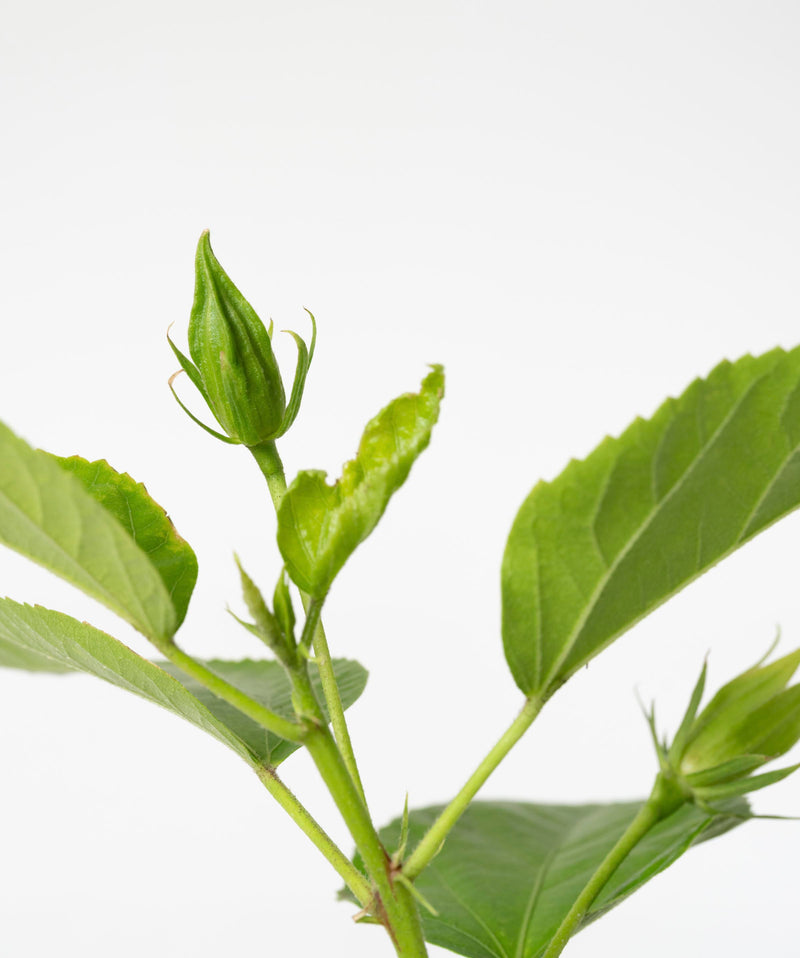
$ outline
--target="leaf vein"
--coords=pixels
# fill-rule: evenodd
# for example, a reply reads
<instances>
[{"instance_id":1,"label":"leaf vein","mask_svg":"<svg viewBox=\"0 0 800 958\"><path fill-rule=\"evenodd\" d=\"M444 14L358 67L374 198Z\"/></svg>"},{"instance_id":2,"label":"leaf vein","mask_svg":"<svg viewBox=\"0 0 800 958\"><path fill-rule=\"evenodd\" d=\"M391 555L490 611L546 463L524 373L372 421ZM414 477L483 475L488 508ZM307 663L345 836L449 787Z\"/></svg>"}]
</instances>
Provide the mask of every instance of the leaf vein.
<instances>
[{"instance_id":1,"label":"leaf vein","mask_svg":"<svg viewBox=\"0 0 800 958\"><path fill-rule=\"evenodd\" d=\"M548 682L552 680L568 657L580 637L588 619L612 577L621 563L644 534L661 510L683 487L690 476L704 460L709 451L723 433L757 385L768 376L770 371L755 378L742 393L698 453L687 466L683 473L657 505L647 516L608 568L607 572L602 576L572 631L565 641L562 651L556 660L548 677Z\"/></svg>"}]
</instances>

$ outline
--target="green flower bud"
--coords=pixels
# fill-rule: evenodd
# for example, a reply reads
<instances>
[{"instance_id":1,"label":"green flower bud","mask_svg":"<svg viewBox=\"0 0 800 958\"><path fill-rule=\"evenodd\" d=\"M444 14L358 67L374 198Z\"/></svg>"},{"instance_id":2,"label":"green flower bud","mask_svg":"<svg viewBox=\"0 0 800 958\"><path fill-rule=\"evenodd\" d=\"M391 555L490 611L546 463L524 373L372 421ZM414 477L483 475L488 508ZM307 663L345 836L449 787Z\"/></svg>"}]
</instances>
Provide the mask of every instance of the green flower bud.
<instances>
[{"instance_id":1,"label":"green flower bud","mask_svg":"<svg viewBox=\"0 0 800 958\"><path fill-rule=\"evenodd\" d=\"M706 666L702 671L681 724L671 745L658 741L652 710L649 719L663 775L675 782L688 800L707 808L709 802L735 797L765 787L786 777L799 767L793 766L757 775L751 774L762 766L784 754L800 740L800 685L787 686L800 663L800 649L768 665L760 662L722 687L698 715L705 684Z\"/></svg>"},{"instance_id":2,"label":"green flower bud","mask_svg":"<svg viewBox=\"0 0 800 958\"><path fill-rule=\"evenodd\" d=\"M800 738L800 686L786 687L800 664L800 649L768 665L758 664L723 686L695 720L680 758L680 766L683 774L690 774L726 763L745 755L761 755L776 758L788 751Z\"/></svg>"},{"instance_id":3,"label":"green flower bud","mask_svg":"<svg viewBox=\"0 0 800 958\"><path fill-rule=\"evenodd\" d=\"M224 441L243 444L250 447L274 440L285 433L296 417L313 352L316 332L313 317L310 313L314 332L309 350L300 337L292 333L298 348L298 361L292 393L288 405L280 372L272 348L272 323L268 330L218 262L211 248L208 231L201 235L197 248L195 266L195 291L188 332L190 360L169 341L183 369L198 389L225 434L221 434L202 423L178 400L184 410L206 430Z\"/></svg>"}]
</instances>

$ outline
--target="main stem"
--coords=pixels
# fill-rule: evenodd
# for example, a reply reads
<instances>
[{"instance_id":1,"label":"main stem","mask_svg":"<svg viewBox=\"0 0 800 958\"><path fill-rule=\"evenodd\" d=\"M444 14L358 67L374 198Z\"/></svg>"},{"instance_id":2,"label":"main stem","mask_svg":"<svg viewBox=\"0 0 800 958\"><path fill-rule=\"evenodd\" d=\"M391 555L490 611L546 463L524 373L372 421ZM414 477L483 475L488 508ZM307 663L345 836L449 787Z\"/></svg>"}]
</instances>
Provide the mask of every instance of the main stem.
<instances>
[{"instance_id":1,"label":"main stem","mask_svg":"<svg viewBox=\"0 0 800 958\"><path fill-rule=\"evenodd\" d=\"M391 862L372 823L369 813L354 783L337 746L327 726L321 725L309 733L305 743L354 840L375 888L376 897L372 904L373 913L386 927L398 955L404 958L427 958L427 951L422 932L418 909L411 895L402 883L393 881Z\"/></svg>"},{"instance_id":2,"label":"main stem","mask_svg":"<svg viewBox=\"0 0 800 958\"><path fill-rule=\"evenodd\" d=\"M561 954L569 940L579 929L589 909L616 870L632 850L656 824L668 817L684 803L685 798L669 779L659 774L652 792L631 823L587 883L558 928L541 958L556 958Z\"/></svg>"},{"instance_id":3,"label":"main stem","mask_svg":"<svg viewBox=\"0 0 800 958\"><path fill-rule=\"evenodd\" d=\"M313 633L313 645L327 707L336 742L340 750L346 766L361 797L362 801L366 806L366 797L357 764L347 724L324 628L320 620ZM277 514L287 488L282 462L274 442L270 441L249 448L264 476ZM310 601L309 596L301 592L304 609L308 614Z\"/></svg>"},{"instance_id":4,"label":"main stem","mask_svg":"<svg viewBox=\"0 0 800 958\"><path fill-rule=\"evenodd\" d=\"M398 954L404 958L424 958L427 954L416 902L401 882L394 883L393 865L376 831L367 808L354 782L325 721L311 685L306 664L302 663L292 674L293 698L300 713L312 723L304 742L353 838L372 882L369 909L385 927Z\"/></svg>"},{"instance_id":5,"label":"main stem","mask_svg":"<svg viewBox=\"0 0 800 958\"><path fill-rule=\"evenodd\" d=\"M418 844L403 866L403 873L408 879L413 881L437 854L444 842L446 837L487 779L531 725L541 709L544 702L538 698L531 698L526 700L525 704L516 718L478 766L462 788L442 812Z\"/></svg>"}]
</instances>

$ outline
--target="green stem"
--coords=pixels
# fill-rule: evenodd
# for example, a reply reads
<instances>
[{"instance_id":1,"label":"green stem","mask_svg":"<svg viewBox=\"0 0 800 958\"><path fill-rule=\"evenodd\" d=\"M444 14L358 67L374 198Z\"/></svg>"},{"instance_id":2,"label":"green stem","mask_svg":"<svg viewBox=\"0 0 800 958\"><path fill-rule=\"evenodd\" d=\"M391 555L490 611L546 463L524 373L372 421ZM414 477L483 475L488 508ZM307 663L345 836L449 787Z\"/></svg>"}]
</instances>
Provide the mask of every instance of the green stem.
<instances>
[{"instance_id":1,"label":"green stem","mask_svg":"<svg viewBox=\"0 0 800 958\"><path fill-rule=\"evenodd\" d=\"M659 773L651 796L642 806L636 816L587 883L558 928L541 958L556 958L561 954L569 940L580 928L589 909L615 871L632 850L656 824L668 817L684 803L685 799L675 784Z\"/></svg>"},{"instance_id":2,"label":"green stem","mask_svg":"<svg viewBox=\"0 0 800 958\"><path fill-rule=\"evenodd\" d=\"M372 889L368 882L299 801L289 788L282 782L274 767L257 764L255 770L257 775L269 792L331 864L363 907L369 907L372 899Z\"/></svg>"},{"instance_id":3,"label":"green stem","mask_svg":"<svg viewBox=\"0 0 800 958\"><path fill-rule=\"evenodd\" d=\"M269 491L277 513L279 507L287 488L283 466L274 441L268 441L258 445L248 447L255 459L268 484Z\"/></svg>"},{"instance_id":4,"label":"green stem","mask_svg":"<svg viewBox=\"0 0 800 958\"><path fill-rule=\"evenodd\" d=\"M315 659L322 683L323 693L330 718L334 735L349 773L365 805L366 798L344 712L344 708L336 679L332 660L324 628L320 620L313 634L313 644ZM305 607L308 598L302 592L301 596Z\"/></svg>"},{"instance_id":5,"label":"green stem","mask_svg":"<svg viewBox=\"0 0 800 958\"><path fill-rule=\"evenodd\" d=\"M423 837L403 866L403 874L410 880L414 880L438 853L448 834L487 779L531 725L541 709L544 702L538 698L531 698L526 700L524 707L506 731L485 757L461 789L439 816Z\"/></svg>"},{"instance_id":6,"label":"green stem","mask_svg":"<svg viewBox=\"0 0 800 958\"><path fill-rule=\"evenodd\" d=\"M369 813L354 783L331 733L325 725L310 730L305 743L352 836L376 890L376 899L372 906L376 916L385 926L399 955L403 958L428 958L421 927L418 908L412 896L401 882L393 882L392 863L383 846L371 820Z\"/></svg>"},{"instance_id":7,"label":"green stem","mask_svg":"<svg viewBox=\"0 0 800 958\"><path fill-rule=\"evenodd\" d=\"M322 622L318 619L312 632L315 657L321 680L324 696L335 738L343 757L346 766L365 805L366 798L345 716L326 636ZM267 481L270 494L277 514L287 489L283 465L274 442L268 442L249 448ZM308 618L311 611L312 601L309 596L301 591L301 599Z\"/></svg>"},{"instance_id":8,"label":"green stem","mask_svg":"<svg viewBox=\"0 0 800 958\"><path fill-rule=\"evenodd\" d=\"M314 636L319 626L324 599L313 598L303 602L306 616L299 644L301 649L307 652L311 649Z\"/></svg>"},{"instance_id":9,"label":"green stem","mask_svg":"<svg viewBox=\"0 0 800 958\"><path fill-rule=\"evenodd\" d=\"M170 661L196 680L215 695L227 702L269 731L285 739L295 742L303 741L307 731L305 727L276 714L245 694L173 644L166 643L158 648Z\"/></svg>"},{"instance_id":10,"label":"green stem","mask_svg":"<svg viewBox=\"0 0 800 958\"><path fill-rule=\"evenodd\" d=\"M309 630L313 629L313 643L328 710L336 736L335 740L324 723L311 728L304 737L304 741L353 838L377 892L370 905L377 918L386 926L398 955L404 958L427 958L427 951L421 928L418 908L411 894L402 882L393 882L392 864L374 827L367 808L327 643L321 621L312 621L320 610L313 610L309 596L301 592ZM265 443L250 449L266 480L277 514L286 491L285 474L274 443ZM307 674L295 673L293 681L296 697L311 708L313 696L306 687Z\"/></svg>"}]
</instances>

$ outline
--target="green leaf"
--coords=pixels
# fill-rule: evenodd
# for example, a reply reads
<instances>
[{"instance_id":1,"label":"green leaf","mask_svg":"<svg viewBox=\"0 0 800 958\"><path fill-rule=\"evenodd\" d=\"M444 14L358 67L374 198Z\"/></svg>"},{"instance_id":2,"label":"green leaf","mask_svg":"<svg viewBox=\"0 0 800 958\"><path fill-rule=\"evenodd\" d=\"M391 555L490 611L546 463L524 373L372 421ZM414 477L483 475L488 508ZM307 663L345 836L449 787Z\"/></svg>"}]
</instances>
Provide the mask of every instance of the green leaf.
<instances>
[{"instance_id":1,"label":"green leaf","mask_svg":"<svg viewBox=\"0 0 800 958\"><path fill-rule=\"evenodd\" d=\"M70 673L75 670L71 667L60 663L50 656L19 645L4 638L0 637L0 667L11 668L28 671L35 671L51 673ZM0 599L0 601L11 601Z\"/></svg>"},{"instance_id":2,"label":"green leaf","mask_svg":"<svg viewBox=\"0 0 800 958\"><path fill-rule=\"evenodd\" d=\"M157 665L141 657L112 636L62 613L35 606L23 605L6 598L0 600L0 664L20 668L58 672L79 671L91 674L162 706L186 719L224 743L252 765L257 758L245 743L171 675Z\"/></svg>"},{"instance_id":3,"label":"green leaf","mask_svg":"<svg viewBox=\"0 0 800 958\"><path fill-rule=\"evenodd\" d=\"M680 398L667 400L649 420L637 419L619 438L608 438L583 461L572 461L555 481L537 483L518 513L508 539L502 570L504 648L513 676L524 693L548 695L625 630L746 541L800 504L800 347L788 353L778 349L764 355L718 365L705 380L695 380Z\"/></svg>"},{"instance_id":4,"label":"green leaf","mask_svg":"<svg viewBox=\"0 0 800 958\"><path fill-rule=\"evenodd\" d=\"M391 496L404 482L414 461L429 443L432 429L437 420L444 389L444 374L441 366L433 366L418 394L406 394L394 400L369 422L362 437L356 457L345 464L341 478L331 487L326 482L326 473L318 470L300 472L291 485L281 504L278 515L278 543L289 575L301 590L317 598L324 597L336 575L357 546L371 533L383 514Z\"/></svg>"},{"instance_id":5,"label":"green leaf","mask_svg":"<svg viewBox=\"0 0 800 958\"><path fill-rule=\"evenodd\" d=\"M190 545L179 535L164 509L153 500L142 483L138 483L126 473L119 473L104 460L90 462L78 455L66 458L55 457L62 467L76 477L95 500L111 513L146 554L160 576L172 599L178 626L183 622L198 573L197 559Z\"/></svg>"},{"instance_id":6,"label":"green leaf","mask_svg":"<svg viewBox=\"0 0 800 958\"><path fill-rule=\"evenodd\" d=\"M79 481L47 454L32 448L0 423L0 542L41 564L106 605L155 642L170 639L177 627L177 616L171 595L150 558L109 511L94 499Z\"/></svg>"},{"instance_id":7,"label":"green leaf","mask_svg":"<svg viewBox=\"0 0 800 958\"><path fill-rule=\"evenodd\" d=\"M0 665L36 671L63 672L80 671L89 673L156 703L181 716L226 744L251 764L278 764L300 747L266 731L240 712L208 691L169 662L153 663L141 657L112 636L62 613L35 606L23 605L8 599L0 599ZM236 662L213 660L204 664L262 704L288 718L292 718L291 687L284 670L277 662L245 660ZM356 702L366 684L367 671L353 660L333 660L345 708ZM317 671L312 669L312 683L321 698L321 684Z\"/></svg>"},{"instance_id":8,"label":"green leaf","mask_svg":"<svg viewBox=\"0 0 800 958\"><path fill-rule=\"evenodd\" d=\"M235 733L238 738L245 743L252 754L262 762L276 766L299 748L300 744L285 740L266 730L230 705L215 696L193 679L184 675L177 667L169 663L158 663L163 669L178 678L208 709L214 716ZM278 662L245 660L237 662L211 660L204 663L208 668L275 713L289 719L294 719L291 697L291 685L284 669ZM348 708L359 698L366 684L367 672L360 664L352 660L336 659L333 664L344 707ZM315 666L310 665L311 682L326 715L321 679Z\"/></svg>"},{"instance_id":9,"label":"green leaf","mask_svg":"<svg viewBox=\"0 0 800 958\"><path fill-rule=\"evenodd\" d=\"M543 950L583 887L637 813L640 803L575 806L543 805L509 802L473 802L449 835L442 850L414 884L438 914L421 911L425 940L470 958L534 958ZM651 831L622 864L583 920L586 925L617 904L674 861L693 844L735 827L739 819L712 816L688 805ZM442 809L437 807L411 811L409 827L410 848L418 841ZM390 853L394 848L401 823L399 818L380 831ZM734 807L747 808L743 802Z\"/></svg>"}]
</instances>

